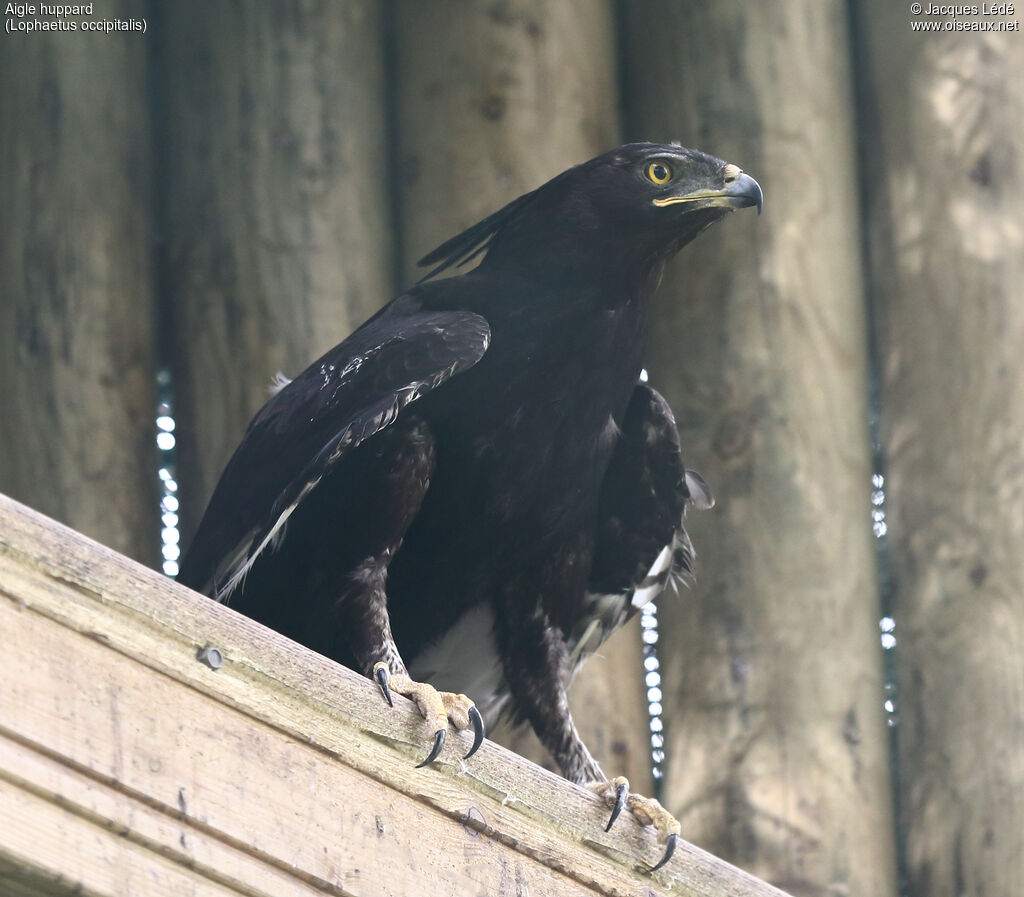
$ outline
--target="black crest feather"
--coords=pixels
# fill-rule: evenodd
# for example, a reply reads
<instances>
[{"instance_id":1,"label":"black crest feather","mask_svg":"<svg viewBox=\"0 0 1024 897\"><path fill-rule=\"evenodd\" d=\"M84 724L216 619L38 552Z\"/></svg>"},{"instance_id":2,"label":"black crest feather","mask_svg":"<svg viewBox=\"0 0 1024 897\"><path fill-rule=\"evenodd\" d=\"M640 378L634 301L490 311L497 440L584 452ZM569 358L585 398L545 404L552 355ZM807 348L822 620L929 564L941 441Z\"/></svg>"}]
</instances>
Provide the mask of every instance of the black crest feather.
<instances>
[{"instance_id":1,"label":"black crest feather","mask_svg":"<svg viewBox=\"0 0 1024 897\"><path fill-rule=\"evenodd\" d=\"M416 262L420 266L437 265L419 280L424 282L453 266L464 266L488 249L496 234L533 199L537 191L535 190L521 196L466 230L448 240Z\"/></svg>"}]
</instances>

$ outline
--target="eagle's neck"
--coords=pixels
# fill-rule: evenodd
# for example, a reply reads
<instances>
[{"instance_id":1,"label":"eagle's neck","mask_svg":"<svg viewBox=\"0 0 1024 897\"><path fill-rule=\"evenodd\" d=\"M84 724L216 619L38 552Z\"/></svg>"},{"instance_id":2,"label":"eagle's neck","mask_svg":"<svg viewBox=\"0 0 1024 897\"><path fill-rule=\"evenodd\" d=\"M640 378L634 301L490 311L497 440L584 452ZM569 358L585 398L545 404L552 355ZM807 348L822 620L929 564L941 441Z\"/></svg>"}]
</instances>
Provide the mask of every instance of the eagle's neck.
<instances>
[{"instance_id":1,"label":"eagle's neck","mask_svg":"<svg viewBox=\"0 0 1024 897\"><path fill-rule=\"evenodd\" d=\"M660 281L668 254L636 253L628 246L602 244L585 253L579 251L579 247L567 245L561 239L535 247L526 257L507 258L503 255L488 255L480 266L491 275L518 280L523 276L533 283L541 294L552 292L590 297L593 310L645 302L650 298Z\"/></svg>"}]
</instances>

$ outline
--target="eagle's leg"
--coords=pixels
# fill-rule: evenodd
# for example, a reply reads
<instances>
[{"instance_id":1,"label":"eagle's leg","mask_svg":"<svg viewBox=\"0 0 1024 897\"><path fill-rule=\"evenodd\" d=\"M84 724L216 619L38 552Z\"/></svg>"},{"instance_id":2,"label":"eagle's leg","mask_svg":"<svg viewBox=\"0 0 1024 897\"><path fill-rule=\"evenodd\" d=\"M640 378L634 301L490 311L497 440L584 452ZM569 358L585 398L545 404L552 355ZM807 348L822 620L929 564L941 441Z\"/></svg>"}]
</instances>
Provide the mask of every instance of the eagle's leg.
<instances>
[{"instance_id":1,"label":"eagle's leg","mask_svg":"<svg viewBox=\"0 0 1024 897\"><path fill-rule=\"evenodd\" d=\"M606 799L612 806L612 811L605 831L609 830L621 812L625 808L643 825L650 825L659 833L659 839L667 846L661 859L650 871L658 870L669 861L675 850L681 832L680 823L656 799L644 797L630 792L628 780L620 776L612 780L591 782L585 786L597 795Z\"/></svg>"},{"instance_id":2,"label":"eagle's leg","mask_svg":"<svg viewBox=\"0 0 1024 897\"><path fill-rule=\"evenodd\" d=\"M473 745L463 759L467 759L477 751L485 736L483 719L473 702L465 695L438 691L427 683L414 681L409 675L392 636L386 602L384 565L380 563L366 564L354 579L354 586L348 597L357 592L361 600L358 612L354 611L355 602L349 600L339 603L339 613L343 616L352 650L362 671L376 681L389 705L393 707L392 692L402 694L414 702L422 715L432 726L433 744L427 758L417 765L421 767L434 761L444 747L449 720L459 732L472 726L474 733Z\"/></svg>"},{"instance_id":3,"label":"eagle's leg","mask_svg":"<svg viewBox=\"0 0 1024 897\"><path fill-rule=\"evenodd\" d=\"M444 746L448 722L460 731L473 727L475 740L463 759L471 757L481 745L485 735L483 719L472 700L462 694L438 691L427 683L414 681L405 673L391 673L388 663L381 661L373 666L373 675L389 705L393 706L391 691L397 692L409 698L416 704L424 718L432 725L434 733L434 743L429 755L417 767L426 766L435 760Z\"/></svg>"},{"instance_id":4,"label":"eagle's leg","mask_svg":"<svg viewBox=\"0 0 1024 897\"><path fill-rule=\"evenodd\" d=\"M422 766L434 761L444 746L449 719L458 731L473 727L474 741L467 758L477 751L484 738L483 718L467 696L436 691L432 686L411 680L392 633L387 596L388 567L401 548L407 530L421 508L435 466L434 438L426 422L410 414L378 434L372 442L359 447L351 457L353 491L344 496L350 504L368 509L359 531L348 534L342 559L323 558L323 567L331 563L341 567L329 580L343 583L334 602L334 615L360 670L377 682L390 705L392 691L410 697L433 728L433 746Z\"/></svg>"},{"instance_id":5,"label":"eagle's leg","mask_svg":"<svg viewBox=\"0 0 1024 897\"><path fill-rule=\"evenodd\" d=\"M543 609L529 601L517 600L515 587L510 584L499 605L500 612L495 630L502 667L517 712L527 720L566 778L577 784L604 779L604 775L579 735L570 711L565 681L569 659L565 641L561 638L557 627Z\"/></svg>"},{"instance_id":6,"label":"eagle's leg","mask_svg":"<svg viewBox=\"0 0 1024 897\"><path fill-rule=\"evenodd\" d=\"M503 605L505 625L497 628L505 675L515 702L531 724L540 741L548 750L566 778L606 798L612 809L606 832L625 808L642 824L653 826L666 846L661 859L650 871L658 870L669 861L676 848L680 831L679 823L655 800L630 793L627 779L620 777L609 781L580 738L569 708L564 671L568 662L568 654L564 640L556 636L556 628L540 608L525 617L513 602L508 601ZM532 659L531 665L517 663L516 658L528 652Z\"/></svg>"}]
</instances>

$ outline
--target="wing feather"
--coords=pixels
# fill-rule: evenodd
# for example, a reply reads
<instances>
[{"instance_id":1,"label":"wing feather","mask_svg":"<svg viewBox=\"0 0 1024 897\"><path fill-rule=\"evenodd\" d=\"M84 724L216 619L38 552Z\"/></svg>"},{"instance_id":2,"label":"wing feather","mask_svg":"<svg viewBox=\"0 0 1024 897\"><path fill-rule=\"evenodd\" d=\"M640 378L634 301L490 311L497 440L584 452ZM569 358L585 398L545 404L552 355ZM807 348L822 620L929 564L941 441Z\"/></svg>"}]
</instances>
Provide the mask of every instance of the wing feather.
<instances>
[{"instance_id":1,"label":"wing feather","mask_svg":"<svg viewBox=\"0 0 1024 897\"><path fill-rule=\"evenodd\" d=\"M256 557L279 542L289 517L334 465L341 463L347 453L393 423L404 408L479 361L488 347L490 332L485 318L465 311L422 311L407 297L397 300L274 394L255 416L221 478L182 565L178 580L223 601L243 582Z\"/></svg>"}]
</instances>

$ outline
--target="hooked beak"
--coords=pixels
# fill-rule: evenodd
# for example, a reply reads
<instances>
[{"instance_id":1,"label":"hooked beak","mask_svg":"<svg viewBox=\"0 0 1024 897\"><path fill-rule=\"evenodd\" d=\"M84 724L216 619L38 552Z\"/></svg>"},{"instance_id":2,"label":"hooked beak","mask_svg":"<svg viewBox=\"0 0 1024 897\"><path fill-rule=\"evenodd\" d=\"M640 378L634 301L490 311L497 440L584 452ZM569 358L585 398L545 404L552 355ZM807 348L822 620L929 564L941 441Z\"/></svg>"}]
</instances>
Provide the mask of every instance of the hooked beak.
<instances>
[{"instance_id":1,"label":"hooked beak","mask_svg":"<svg viewBox=\"0 0 1024 897\"><path fill-rule=\"evenodd\" d=\"M724 187L720 189L711 189L703 188L683 195L660 197L653 200L654 205L661 207L683 203L703 203L705 207L724 207L729 209L756 206L758 214L762 214L763 194L757 181L732 164L727 164L724 171Z\"/></svg>"}]
</instances>

